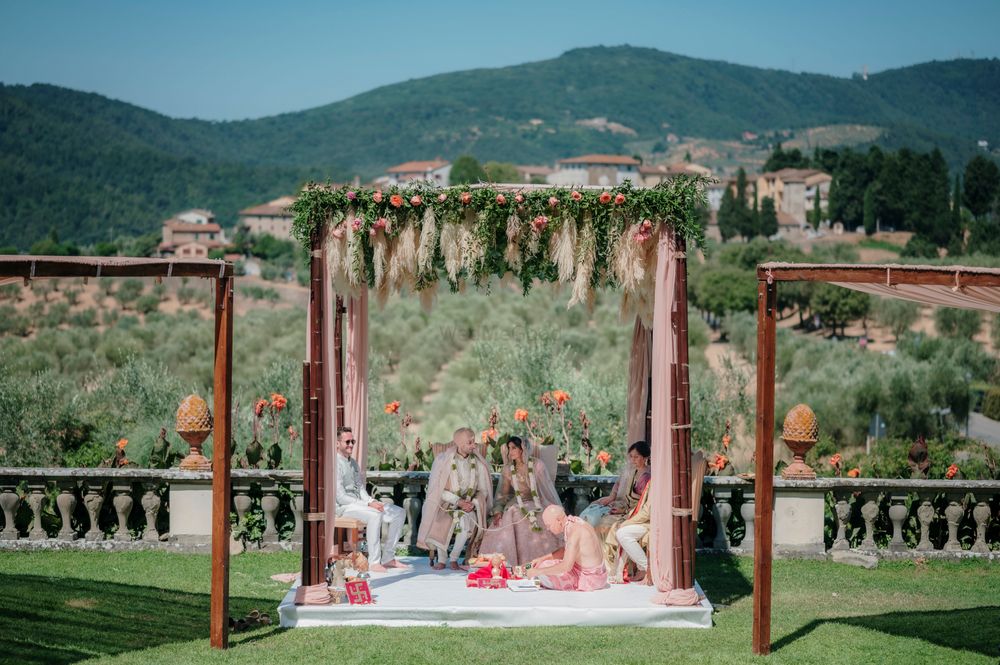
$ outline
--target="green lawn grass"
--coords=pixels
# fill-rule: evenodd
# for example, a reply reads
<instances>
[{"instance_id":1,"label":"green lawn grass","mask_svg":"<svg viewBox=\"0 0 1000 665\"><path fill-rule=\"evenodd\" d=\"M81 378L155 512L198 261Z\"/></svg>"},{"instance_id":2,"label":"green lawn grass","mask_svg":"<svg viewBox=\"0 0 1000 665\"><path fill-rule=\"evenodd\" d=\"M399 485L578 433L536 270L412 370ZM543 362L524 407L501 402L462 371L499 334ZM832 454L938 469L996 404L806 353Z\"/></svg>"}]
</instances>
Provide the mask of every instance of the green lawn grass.
<instances>
[{"instance_id":1,"label":"green lawn grass","mask_svg":"<svg viewBox=\"0 0 1000 665\"><path fill-rule=\"evenodd\" d=\"M208 644L210 558L169 553L26 552L0 554L0 663L75 663L92 657L103 663L295 663L322 662L347 664L452 663L466 665L505 663L649 663L676 662L731 663L996 663L1000 653L1000 568L986 562L885 563L871 571L819 561L776 561L774 574L773 654L767 659L750 656L752 562L748 559L713 556L699 557L696 575L717 608L712 630L615 628L464 629L428 628L261 629L233 635L229 652L213 652ZM269 579L270 574L296 570L300 559L296 554L245 554L232 558L230 611L239 617L255 607L269 612L277 620L276 606L286 587Z\"/></svg>"}]
</instances>

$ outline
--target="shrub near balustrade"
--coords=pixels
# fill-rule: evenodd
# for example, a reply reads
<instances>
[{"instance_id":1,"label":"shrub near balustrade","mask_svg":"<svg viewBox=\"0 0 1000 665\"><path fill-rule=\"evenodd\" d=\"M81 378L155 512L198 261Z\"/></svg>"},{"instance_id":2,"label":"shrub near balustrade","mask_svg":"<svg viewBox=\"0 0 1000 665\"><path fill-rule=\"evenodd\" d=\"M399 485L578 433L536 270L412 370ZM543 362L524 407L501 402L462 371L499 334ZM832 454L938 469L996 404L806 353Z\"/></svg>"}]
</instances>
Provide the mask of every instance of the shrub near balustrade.
<instances>
[{"instance_id":1,"label":"shrub near balustrade","mask_svg":"<svg viewBox=\"0 0 1000 665\"><path fill-rule=\"evenodd\" d=\"M1000 420L1000 388L992 388L987 392L983 401L982 410L982 414L988 418L995 420Z\"/></svg>"}]
</instances>

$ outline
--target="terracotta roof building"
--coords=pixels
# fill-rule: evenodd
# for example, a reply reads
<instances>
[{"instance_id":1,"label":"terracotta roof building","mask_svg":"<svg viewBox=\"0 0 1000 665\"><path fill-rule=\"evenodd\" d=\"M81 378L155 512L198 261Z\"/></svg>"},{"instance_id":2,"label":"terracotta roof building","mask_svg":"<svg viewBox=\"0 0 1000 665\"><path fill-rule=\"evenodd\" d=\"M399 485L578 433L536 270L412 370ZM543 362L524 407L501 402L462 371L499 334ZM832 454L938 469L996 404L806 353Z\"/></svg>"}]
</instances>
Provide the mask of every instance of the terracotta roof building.
<instances>
[{"instance_id":1,"label":"terracotta roof building","mask_svg":"<svg viewBox=\"0 0 1000 665\"><path fill-rule=\"evenodd\" d=\"M451 168L450 162L443 160L437 159L422 161L410 161L386 169L387 184L394 185L417 181L425 181L441 187L448 186Z\"/></svg>"},{"instance_id":2,"label":"terracotta roof building","mask_svg":"<svg viewBox=\"0 0 1000 665\"><path fill-rule=\"evenodd\" d=\"M214 222L214 216L210 211L197 209L185 211L164 221L162 225L162 239L158 246L158 250L161 256L173 256L187 258L207 258L209 251L223 246L227 244L224 232L219 225Z\"/></svg>"},{"instance_id":3,"label":"terracotta roof building","mask_svg":"<svg viewBox=\"0 0 1000 665\"><path fill-rule=\"evenodd\" d=\"M240 211L239 216L239 227L245 229L251 236L270 235L278 239L292 240L291 232L293 217L289 207L294 203L294 197L286 196L278 198L266 203L250 207Z\"/></svg>"},{"instance_id":4,"label":"terracotta roof building","mask_svg":"<svg viewBox=\"0 0 1000 665\"><path fill-rule=\"evenodd\" d=\"M641 185L639 172L640 162L635 158L623 155L589 154L557 161L556 171L548 176L548 183L556 185L565 186L580 185L613 186L619 185L630 179L636 185Z\"/></svg>"}]
</instances>

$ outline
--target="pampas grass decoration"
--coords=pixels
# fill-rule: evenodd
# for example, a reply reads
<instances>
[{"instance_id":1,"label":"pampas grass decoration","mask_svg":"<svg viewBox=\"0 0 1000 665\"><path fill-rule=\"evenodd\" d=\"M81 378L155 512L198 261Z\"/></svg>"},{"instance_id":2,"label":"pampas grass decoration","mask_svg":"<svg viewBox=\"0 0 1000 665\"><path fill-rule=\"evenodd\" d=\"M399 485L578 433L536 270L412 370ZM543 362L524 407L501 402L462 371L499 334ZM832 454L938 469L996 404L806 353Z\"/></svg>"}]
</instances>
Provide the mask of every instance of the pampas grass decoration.
<instances>
[{"instance_id":1,"label":"pampas grass decoration","mask_svg":"<svg viewBox=\"0 0 1000 665\"><path fill-rule=\"evenodd\" d=\"M550 237L549 250L550 260L557 266L559 282L564 283L572 281L576 266L576 256L577 226L575 218L565 214L561 219L560 228Z\"/></svg>"},{"instance_id":2,"label":"pampas grass decoration","mask_svg":"<svg viewBox=\"0 0 1000 665\"><path fill-rule=\"evenodd\" d=\"M383 285L386 275L388 243L385 232L381 231L370 237L373 253L374 287L379 289Z\"/></svg>"},{"instance_id":3,"label":"pampas grass decoration","mask_svg":"<svg viewBox=\"0 0 1000 665\"><path fill-rule=\"evenodd\" d=\"M395 290L400 290L404 288L412 289L417 269L417 232L415 226L411 224L407 224L400 233L397 239L391 246L389 261L389 268L388 283Z\"/></svg>"},{"instance_id":4,"label":"pampas grass decoration","mask_svg":"<svg viewBox=\"0 0 1000 665\"><path fill-rule=\"evenodd\" d=\"M467 210L464 221L460 227L462 254L462 264L468 275L474 275L485 257L485 250L475 232L477 224L481 222L472 210Z\"/></svg>"},{"instance_id":5,"label":"pampas grass decoration","mask_svg":"<svg viewBox=\"0 0 1000 665\"><path fill-rule=\"evenodd\" d=\"M425 273L430 272L433 268L433 263L438 235L437 222L433 207L427 206L424 212L421 224L421 229L416 256L418 269L420 273Z\"/></svg>"},{"instance_id":6,"label":"pampas grass decoration","mask_svg":"<svg viewBox=\"0 0 1000 665\"><path fill-rule=\"evenodd\" d=\"M348 224L346 228L346 235L347 249L350 265L347 275L347 280L350 286L350 291L355 292L361 287L366 286L365 268L366 264L363 238L364 230L354 231L353 224Z\"/></svg>"},{"instance_id":7,"label":"pampas grass decoration","mask_svg":"<svg viewBox=\"0 0 1000 665\"><path fill-rule=\"evenodd\" d=\"M576 275L573 286L572 295L567 308L579 303L587 302L589 306L593 306L593 291L591 287L591 283L596 257L596 239L591 219L589 217L584 220L584 225L579 234L576 256Z\"/></svg>"},{"instance_id":8,"label":"pampas grass decoration","mask_svg":"<svg viewBox=\"0 0 1000 665\"><path fill-rule=\"evenodd\" d=\"M328 266L332 289L336 292L346 292L351 290L349 278L350 265L348 249L347 233L337 223L328 223L325 230L324 251ZM335 231L339 231L339 238Z\"/></svg>"},{"instance_id":9,"label":"pampas grass decoration","mask_svg":"<svg viewBox=\"0 0 1000 665\"><path fill-rule=\"evenodd\" d=\"M640 227L637 223L628 226L616 242L612 255L611 268L616 280L622 288L625 296L635 291L645 275L643 244L635 242L634 237Z\"/></svg>"},{"instance_id":10,"label":"pampas grass decoration","mask_svg":"<svg viewBox=\"0 0 1000 665\"><path fill-rule=\"evenodd\" d=\"M453 282L457 281L459 273L462 267L462 225L446 221L443 225L440 236L440 247L449 279Z\"/></svg>"},{"instance_id":11,"label":"pampas grass decoration","mask_svg":"<svg viewBox=\"0 0 1000 665\"><path fill-rule=\"evenodd\" d=\"M505 261L510 268L515 271L519 271L522 263L521 251L519 242L522 226L522 221L515 211L508 219L506 231L507 243L505 251Z\"/></svg>"}]
</instances>

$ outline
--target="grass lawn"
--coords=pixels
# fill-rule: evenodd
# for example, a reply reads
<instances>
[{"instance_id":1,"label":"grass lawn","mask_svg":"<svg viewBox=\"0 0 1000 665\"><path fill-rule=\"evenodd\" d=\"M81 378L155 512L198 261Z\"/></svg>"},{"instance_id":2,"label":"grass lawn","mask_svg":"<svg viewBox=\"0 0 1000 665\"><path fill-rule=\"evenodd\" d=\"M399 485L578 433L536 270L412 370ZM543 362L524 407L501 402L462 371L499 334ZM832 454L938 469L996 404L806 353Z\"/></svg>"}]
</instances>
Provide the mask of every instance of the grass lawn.
<instances>
[{"instance_id":1,"label":"grass lawn","mask_svg":"<svg viewBox=\"0 0 1000 665\"><path fill-rule=\"evenodd\" d=\"M698 559L698 578L718 610L713 630L590 628L488 629L411 628L280 629L274 626L234 635L229 652L212 652L208 645L210 559L206 556L156 552L112 553L90 552L0 553L0 663L73 663L94 657L100 663L288 663L427 664L562 663L766 663L997 663L1000 656L1000 566L983 562L884 563L871 571L824 562L776 561L774 576L773 654L767 659L750 656L751 560L712 556ZM269 579L270 574L298 569L299 555L247 553L233 558L231 570L231 613L239 617L255 607L268 611L277 622L276 606L286 587Z\"/></svg>"}]
</instances>

